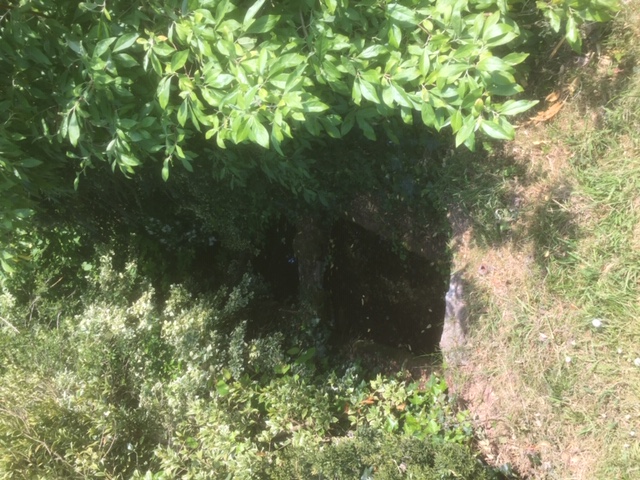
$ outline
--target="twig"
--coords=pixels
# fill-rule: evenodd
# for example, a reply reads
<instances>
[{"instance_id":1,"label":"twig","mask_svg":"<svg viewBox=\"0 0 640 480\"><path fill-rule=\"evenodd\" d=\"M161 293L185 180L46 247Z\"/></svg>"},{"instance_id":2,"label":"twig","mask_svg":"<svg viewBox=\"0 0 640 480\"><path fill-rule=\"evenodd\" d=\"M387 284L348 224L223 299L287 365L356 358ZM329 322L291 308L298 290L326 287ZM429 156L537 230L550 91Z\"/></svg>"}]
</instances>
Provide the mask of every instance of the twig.
<instances>
[{"instance_id":1,"label":"twig","mask_svg":"<svg viewBox=\"0 0 640 480\"><path fill-rule=\"evenodd\" d=\"M14 331L14 332L19 334L20 332L16 327L3 317L0 317L1 320Z\"/></svg>"},{"instance_id":2,"label":"twig","mask_svg":"<svg viewBox=\"0 0 640 480\"><path fill-rule=\"evenodd\" d=\"M308 38L308 34L305 23L305 20L301 8L299 11L300 21L301 19L301 25L305 39Z\"/></svg>"},{"instance_id":3,"label":"twig","mask_svg":"<svg viewBox=\"0 0 640 480\"><path fill-rule=\"evenodd\" d=\"M560 41L557 44L551 53L549 58L551 58L552 59L557 53L560 48L563 44L565 40L565 37L562 37Z\"/></svg>"}]
</instances>

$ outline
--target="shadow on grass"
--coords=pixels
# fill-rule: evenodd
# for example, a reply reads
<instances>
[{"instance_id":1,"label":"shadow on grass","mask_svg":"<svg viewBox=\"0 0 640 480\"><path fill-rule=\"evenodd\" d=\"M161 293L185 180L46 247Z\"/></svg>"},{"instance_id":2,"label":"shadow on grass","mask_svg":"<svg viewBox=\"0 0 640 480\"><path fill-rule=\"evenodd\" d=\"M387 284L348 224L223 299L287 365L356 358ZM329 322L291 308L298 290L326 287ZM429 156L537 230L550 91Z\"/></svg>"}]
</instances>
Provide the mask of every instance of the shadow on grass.
<instances>
[{"instance_id":1,"label":"shadow on grass","mask_svg":"<svg viewBox=\"0 0 640 480\"><path fill-rule=\"evenodd\" d=\"M532 171L523 158L517 158L504 147L491 151L455 153L446 159L440 171L438 186L441 202L457 209L468 219L474 232L473 240L477 246L488 248L498 248L506 244L519 245L532 242L534 258L543 267L550 259L566 256L580 235L568 206L572 193L572 187L570 181L550 179L541 171ZM530 198L533 191L536 198Z\"/></svg>"}]
</instances>

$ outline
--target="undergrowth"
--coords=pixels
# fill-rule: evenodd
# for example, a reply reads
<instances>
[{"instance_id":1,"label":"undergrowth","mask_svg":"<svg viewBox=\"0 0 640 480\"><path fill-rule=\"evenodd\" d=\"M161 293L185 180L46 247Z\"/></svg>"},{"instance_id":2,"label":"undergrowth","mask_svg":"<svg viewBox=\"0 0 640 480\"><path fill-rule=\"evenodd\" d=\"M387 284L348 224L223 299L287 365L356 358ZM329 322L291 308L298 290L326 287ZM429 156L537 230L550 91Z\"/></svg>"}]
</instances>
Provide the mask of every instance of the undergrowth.
<instances>
[{"instance_id":1,"label":"undergrowth","mask_svg":"<svg viewBox=\"0 0 640 480\"><path fill-rule=\"evenodd\" d=\"M394 377L369 377L356 364L337 364L316 349L319 331L295 314L284 315L279 328L259 335L251 331L251 323L245 315L261 303L264 289L259 279L250 275L212 294L193 296L185 286L173 285L162 302L134 260L114 262L114 252L97 246L95 256L84 263L82 306L69 309L63 301L42 300L39 307L42 312L60 311L54 323L48 315L29 317L29 302L19 302L8 283L1 297L3 324L0 328L0 478L154 478L316 479L327 478L464 478L471 479L492 478L493 474L478 460L470 448L472 432L465 412L459 412L447 397L445 381L434 375L423 386Z\"/></svg>"}]
</instances>

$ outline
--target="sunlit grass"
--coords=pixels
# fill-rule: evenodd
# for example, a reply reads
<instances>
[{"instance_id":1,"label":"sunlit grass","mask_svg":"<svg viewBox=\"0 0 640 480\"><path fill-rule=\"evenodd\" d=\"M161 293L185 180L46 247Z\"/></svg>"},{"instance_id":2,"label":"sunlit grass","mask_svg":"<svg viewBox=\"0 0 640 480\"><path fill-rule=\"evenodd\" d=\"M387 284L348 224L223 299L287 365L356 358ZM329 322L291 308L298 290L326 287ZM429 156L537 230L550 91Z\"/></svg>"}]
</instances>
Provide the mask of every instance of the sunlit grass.
<instances>
[{"instance_id":1,"label":"sunlit grass","mask_svg":"<svg viewBox=\"0 0 640 480\"><path fill-rule=\"evenodd\" d=\"M470 294L471 327L469 364L458 373L467 382L472 410L481 429L481 448L486 435L495 445L484 450L489 460L498 465L508 463L532 478L571 479L640 479L640 238L640 67L640 1L628 1L588 67L569 67L560 82L579 80L580 85L558 116L546 125L522 128L514 146L489 154L484 163L466 167L460 158L450 174L458 187L452 197L469 216L472 235L454 257L455 268L465 268ZM513 212L509 220L499 225L498 213Z\"/></svg>"}]
</instances>

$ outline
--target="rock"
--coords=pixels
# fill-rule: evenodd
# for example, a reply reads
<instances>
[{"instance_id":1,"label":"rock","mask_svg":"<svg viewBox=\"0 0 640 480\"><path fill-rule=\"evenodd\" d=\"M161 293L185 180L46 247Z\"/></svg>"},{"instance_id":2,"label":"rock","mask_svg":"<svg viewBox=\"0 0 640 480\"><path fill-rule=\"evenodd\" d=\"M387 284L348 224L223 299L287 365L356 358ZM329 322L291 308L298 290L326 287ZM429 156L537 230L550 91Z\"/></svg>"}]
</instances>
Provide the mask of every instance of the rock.
<instances>
[{"instance_id":1,"label":"rock","mask_svg":"<svg viewBox=\"0 0 640 480\"><path fill-rule=\"evenodd\" d=\"M466 342L467 324L467 311L463 287L462 272L458 271L451 275L449 289L446 294L445 298L446 308L442 336L440 342L440 347L444 359L447 364L451 366L464 364L464 347Z\"/></svg>"}]
</instances>

